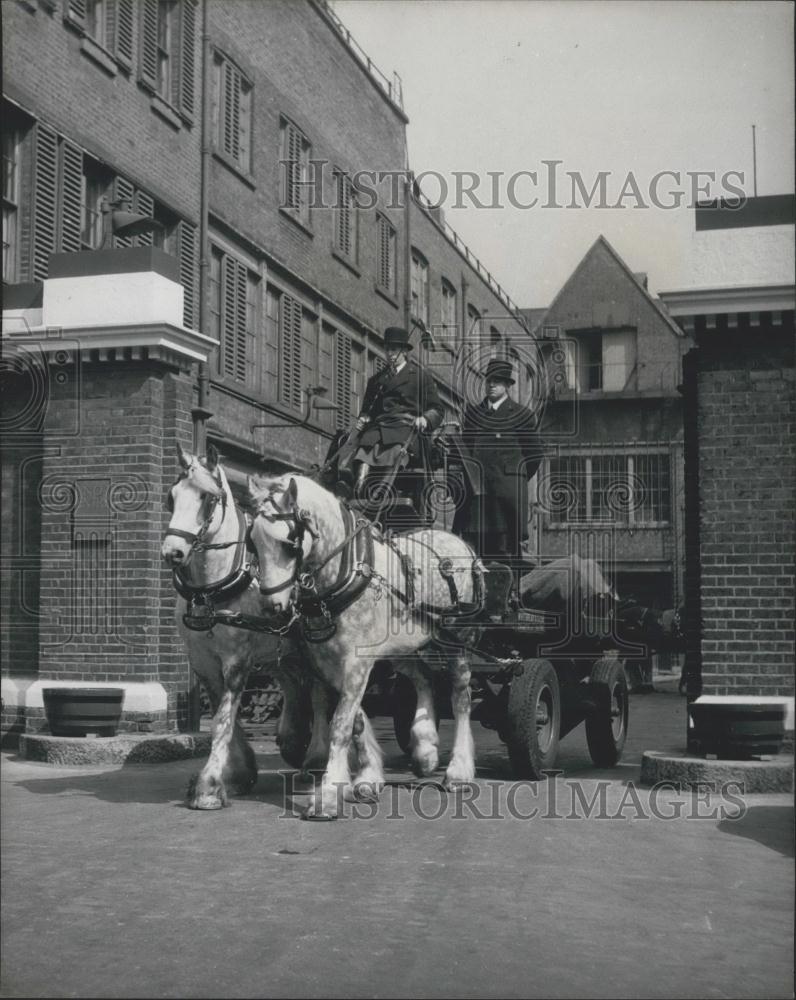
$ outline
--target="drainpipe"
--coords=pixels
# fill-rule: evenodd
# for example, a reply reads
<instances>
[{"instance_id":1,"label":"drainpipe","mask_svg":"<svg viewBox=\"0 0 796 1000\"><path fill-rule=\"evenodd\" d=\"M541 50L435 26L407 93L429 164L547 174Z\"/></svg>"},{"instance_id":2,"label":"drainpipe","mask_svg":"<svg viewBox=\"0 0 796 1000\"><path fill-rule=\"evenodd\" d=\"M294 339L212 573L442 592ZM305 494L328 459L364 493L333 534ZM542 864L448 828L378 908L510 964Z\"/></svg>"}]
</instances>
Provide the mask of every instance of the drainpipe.
<instances>
[{"instance_id":1,"label":"drainpipe","mask_svg":"<svg viewBox=\"0 0 796 1000\"><path fill-rule=\"evenodd\" d=\"M208 228L209 206L209 187L211 163L211 109L210 98L211 76L211 59L209 25L209 0L202 0L202 36L201 136L200 193L200 225L199 238L200 248L199 271L199 330L204 333L208 330L208 287L210 266ZM193 422L194 450L196 454L204 454L206 449L206 422L213 414L208 408L209 386L208 363L200 362L198 366L198 405L191 411Z\"/></svg>"},{"instance_id":2,"label":"drainpipe","mask_svg":"<svg viewBox=\"0 0 796 1000\"><path fill-rule=\"evenodd\" d=\"M412 302L411 297L411 207L413 176L407 165L405 185L404 183L405 200L405 272L404 325L406 330L410 333L412 328L411 306Z\"/></svg>"}]
</instances>

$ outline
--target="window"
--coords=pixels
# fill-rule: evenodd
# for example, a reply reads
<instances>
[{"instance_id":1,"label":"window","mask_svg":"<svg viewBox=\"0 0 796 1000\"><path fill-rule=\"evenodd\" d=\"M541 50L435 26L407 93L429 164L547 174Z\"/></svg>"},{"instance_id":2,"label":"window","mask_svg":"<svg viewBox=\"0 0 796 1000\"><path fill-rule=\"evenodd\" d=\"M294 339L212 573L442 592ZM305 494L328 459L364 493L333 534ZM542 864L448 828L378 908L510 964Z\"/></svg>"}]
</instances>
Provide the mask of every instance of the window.
<instances>
[{"instance_id":1,"label":"window","mask_svg":"<svg viewBox=\"0 0 796 1000\"><path fill-rule=\"evenodd\" d=\"M495 358L500 355L502 346L502 336L499 330L492 324L489 329L490 353L490 357Z\"/></svg>"},{"instance_id":2,"label":"window","mask_svg":"<svg viewBox=\"0 0 796 1000\"><path fill-rule=\"evenodd\" d=\"M99 44L107 48L107 17L108 13L106 0L86 0L86 32L90 36Z\"/></svg>"},{"instance_id":3,"label":"window","mask_svg":"<svg viewBox=\"0 0 796 1000\"><path fill-rule=\"evenodd\" d=\"M280 154L281 176L281 208L288 212L306 226L310 225L310 165L311 145L298 127L288 120L283 118L281 128L281 145Z\"/></svg>"},{"instance_id":4,"label":"window","mask_svg":"<svg viewBox=\"0 0 796 1000\"><path fill-rule=\"evenodd\" d=\"M411 315L427 327L429 319L428 284L428 261L417 251L412 249L411 258Z\"/></svg>"},{"instance_id":5,"label":"window","mask_svg":"<svg viewBox=\"0 0 796 1000\"><path fill-rule=\"evenodd\" d=\"M351 179L344 172L336 171L334 175L336 198L334 245L335 250L352 263L356 264L358 259L358 210L356 198Z\"/></svg>"},{"instance_id":6,"label":"window","mask_svg":"<svg viewBox=\"0 0 796 1000\"><path fill-rule=\"evenodd\" d=\"M140 82L149 90L177 111L186 122L193 120L195 90L196 0L140 0L138 6L141 18L140 39Z\"/></svg>"},{"instance_id":7,"label":"window","mask_svg":"<svg viewBox=\"0 0 796 1000\"><path fill-rule=\"evenodd\" d=\"M636 332L633 328L607 331L591 331L586 333L568 334L564 344L567 354L566 371L568 388L577 392L621 391L635 388L636 364Z\"/></svg>"},{"instance_id":8,"label":"window","mask_svg":"<svg viewBox=\"0 0 796 1000\"><path fill-rule=\"evenodd\" d=\"M334 400L338 407L336 414L336 430L349 430L361 408L364 386L365 364L365 349L344 331L336 330L335 338Z\"/></svg>"},{"instance_id":9,"label":"window","mask_svg":"<svg viewBox=\"0 0 796 1000\"><path fill-rule=\"evenodd\" d=\"M385 216L378 214L377 218L378 256L377 287L391 295L395 295L397 286L396 261L396 230Z\"/></svg>"},{"instance_id":10,"label":"window","mask_svg":"<svg viewBox=\"0 0 796 1000\"><path fill-rule=\"evenodd\" d=\"M266 342L269 347L266 352L265 367L267 373L274 373L271 385L275 388L279 402L299 412L303 412L306 400L303 389L317 380L319 367L317 319L312 313L302 307L302 303L291 295L269 285L266 292Z\"/></svg>"},{"instance_id":11,"label":"window","mask_svg":"<svg viewBox=\"0 0 796 1000\"><path fill-rule=\"evenodd\" d=\"M81 248L85 250L99 249L103 241L103 202L107 194L110 182L108 172L87 157L83 158ZM132 205L123 205L128 211L132 211Z\"/></svg>"},{"instance_id":12,"label":"window","mask_svg":"<svg viewBox=\"0 0 796 1000\"><path fill-rule=\"evenodd\" d=\"M251 171L251 128L252 86L236 65L217 51L214 56L213 127L215 148L231 161L235 167L248 175Z\"/></svg>"},{"instance_id":13,"label":"window","mask_svg":"<svg viewBox=\"0 0 796 1000\"><path fill-rule=\"evenodd\" d=\"M124 68L129 69L132 63L133 37L133 26L135 15L134 0L65 0L64 15L66 22L100 46Z\"/></svg>"},{"instance_id":14,"label":"window","mask_svg":"<svg viewBox=\"0 0 796 1000\"><path fill-rule=\"evenodd\" d=\"M3 281L16 282L18 271L19 238L20 178L21 142L21 132L12 128L5 128L2 135L2 191L3 207L2 230L3 252Z\"/></svg>"},{"instance_id":15,"label":"window","mask_svg":"<svg viewBox=\"0 0 796 1000\"><path fill-rule=\"evenodd\" d=\"M259 276L238 259L216 247L212 247L209 285L211 324L212 333L220 342L217 364L218 375L246 386L254 386L255 367L254 363L258 308Z\"/></svg>"},{"instance_id":16,"label":"window","mask_svg":"<svg viewBox=\"0 0 796 1000\"><path fill-rule=\"evenodd\" d=\"M634 527L665 525L671 520L671 493L669 455L661 452L580 455L563 455L549 460L545 483L539 493L551 525L578 522L604 522Z\"/></svg>"},{"instance_id":17,"label":"window","mask_svg":"<svg viewBox=\"0 0 796 1000\"><path fill-rule=\"evenodd\" d=\"M454 340L456 336L457 324L457 300L456 291L453 285L445 279L442 279L441 288L441 322L446 338L450 341Z\"/></svg>"}]
</instances>

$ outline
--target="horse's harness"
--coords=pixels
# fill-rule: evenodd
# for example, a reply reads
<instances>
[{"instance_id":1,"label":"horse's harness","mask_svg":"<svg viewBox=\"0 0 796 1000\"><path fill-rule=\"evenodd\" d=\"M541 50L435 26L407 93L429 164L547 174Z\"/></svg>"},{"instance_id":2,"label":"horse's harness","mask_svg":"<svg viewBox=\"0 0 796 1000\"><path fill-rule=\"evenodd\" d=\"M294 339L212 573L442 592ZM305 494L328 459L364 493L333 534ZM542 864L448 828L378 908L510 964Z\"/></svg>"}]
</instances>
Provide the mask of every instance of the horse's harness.
<instances>
[{"instance_id":1,"label":"horse's harness","mask_svg":"<svg viewBox=\"0 0 796 1000\"><path fill-rule=\"evenodd\" d=\"M252 564L256 558L250 537L251 520L239 507L235 507L238 523L238 538L232 542L212 543L204 540L219 503L221 504L223 522L227 512L227 496L222 484L218 480L219 493L210 496L205 517L196 532L170 527L167 534L186 539L191 545L189 555L182 565L173 569L173 582L178 594L188 602L187 614L183 616L184 624L191 629L203 631L212 628L213 622L206 624L213 611L212 602L230 600L249 588L253 578ZM218 550L236 547L235 559L231 571L220 580L210 583L194 583L189 575L190 564L195 554L202 551ZM174 506L170 489L167 501L167 509L172 513ZM175 485L188 476L184 474L177 478Z\"/></svg>"},{"instance_id":2,"label":"horse's harness","mask_svg":"<svg viewBox=\"0 0 796 1000\"><path fill-rule=\"evenodd\" d=\"M184 624L194 631L209 631L217 623L282 636L298 625L304 641L320 644L332 637L337 629L337 618L360 598L370 584L374 584L377 600L385 589L403 603L424 614L449 614L457 609L468 610L460 603L451 560L439 557L427 543L416 541L437 556L439 571L447 583L451 600L450 606L440 608L416 601L413 579L415 570L410 557L400 551L390 533L383 534L370 520L354 514L342 501L340 507L345 536L320 563L308 570L305 563L304 541L307 533L317 540L318 534L311 524L311 515L292 500L286 509L277 503L275 490L262 499L255 514L272 523L282 521L290 526L285 543L295 554L295 564L289 576L274 585L259 588L262 595L271 596L290 588L287 606L265 616L215 609L212 602L234 597L252 582L251 564L254 556L251 534L252 521L238 507L239 535L237 542L214 544L202 541L212 518L214 506L197 533L170 531L195 540L193 545L206 549L239 545L235 566L228 576L214 584L199 586L189 583L181 569L174 570L175 588L189 602ZM405 590L401 591L374 569L374 541L377 537L395 553L402 568ZM339 555L340 564L334 583L318 589L317 574Z\"/></svg>"}]
</instances>

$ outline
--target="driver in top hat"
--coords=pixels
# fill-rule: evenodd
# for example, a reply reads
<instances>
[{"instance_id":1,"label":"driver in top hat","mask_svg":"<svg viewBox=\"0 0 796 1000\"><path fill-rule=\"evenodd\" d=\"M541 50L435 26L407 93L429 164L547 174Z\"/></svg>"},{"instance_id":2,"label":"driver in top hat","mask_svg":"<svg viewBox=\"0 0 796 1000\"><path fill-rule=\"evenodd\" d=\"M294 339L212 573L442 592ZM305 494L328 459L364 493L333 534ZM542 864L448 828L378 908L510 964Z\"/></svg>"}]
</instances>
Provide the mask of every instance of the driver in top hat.
<instances>
[{"instance_id":1,"label":"driver in top hat","mask_svg":"<svg viewBox=\"0 0 796 1000\"><path fill-rule=\"evenodd\" d=\"M528 481L537 471L544 454L531 412L510 398L509 389L515 382L510 361L492 358L484 372L486 396L478 405L468 404L462 423L462 442L479 474L481 489L468 489L465 504L455 514L454 529L484 557L512 562L522 557L522 543L528 538Z\"/></svg>"},{"instance_id":2,"label":"driver in top hat","mask_svg":"<svg viewBox=\"0 0 796 1000\"><path fill-rule=\"evenodd\" d=\"M430 433L441 424L444 412L433 378L416 362L407 357L412 348L407 331L397 326L385 329L384 342L388 365L368 380L356 428L360 432L359 446L352 460L356 492L360 494L369 470L376 468L385 473L395 465L412 429L416 432L409 444L410 455L417 452L417 434Z\"/></svg>"}]
</instances>

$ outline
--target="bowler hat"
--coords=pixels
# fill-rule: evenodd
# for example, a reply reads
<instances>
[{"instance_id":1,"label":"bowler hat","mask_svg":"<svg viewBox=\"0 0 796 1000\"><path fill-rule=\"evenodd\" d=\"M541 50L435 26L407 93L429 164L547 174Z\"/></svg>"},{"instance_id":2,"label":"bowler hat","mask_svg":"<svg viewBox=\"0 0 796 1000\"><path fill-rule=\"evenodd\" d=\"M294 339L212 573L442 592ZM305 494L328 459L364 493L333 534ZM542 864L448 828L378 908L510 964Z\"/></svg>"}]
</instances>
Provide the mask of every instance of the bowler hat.
<instances>
[{"instance_id":1,"label":"bowler hat","mask_svg":"<svg viewBox=\"0 0 796 1000\"><path fill-rule=\"evenodd\" d=\"M489 360L486 370L483 374L485 378L505 382L511 384L515 383L511 362L495 358Z\"/></svg>"},{"instance_id":2,"label":"bowler hat","mask_svg":"<svg viewBox=\"0 0 796 1000\"><path fill-rule=\"evenodd\" d=\"M412 346L409 340L409 334L404 328L396 327L387 327L384 333L384 344L385 350L391 350L399 349L404 351L408 351L412 350Z\"/></svg>"}]
</instances>

